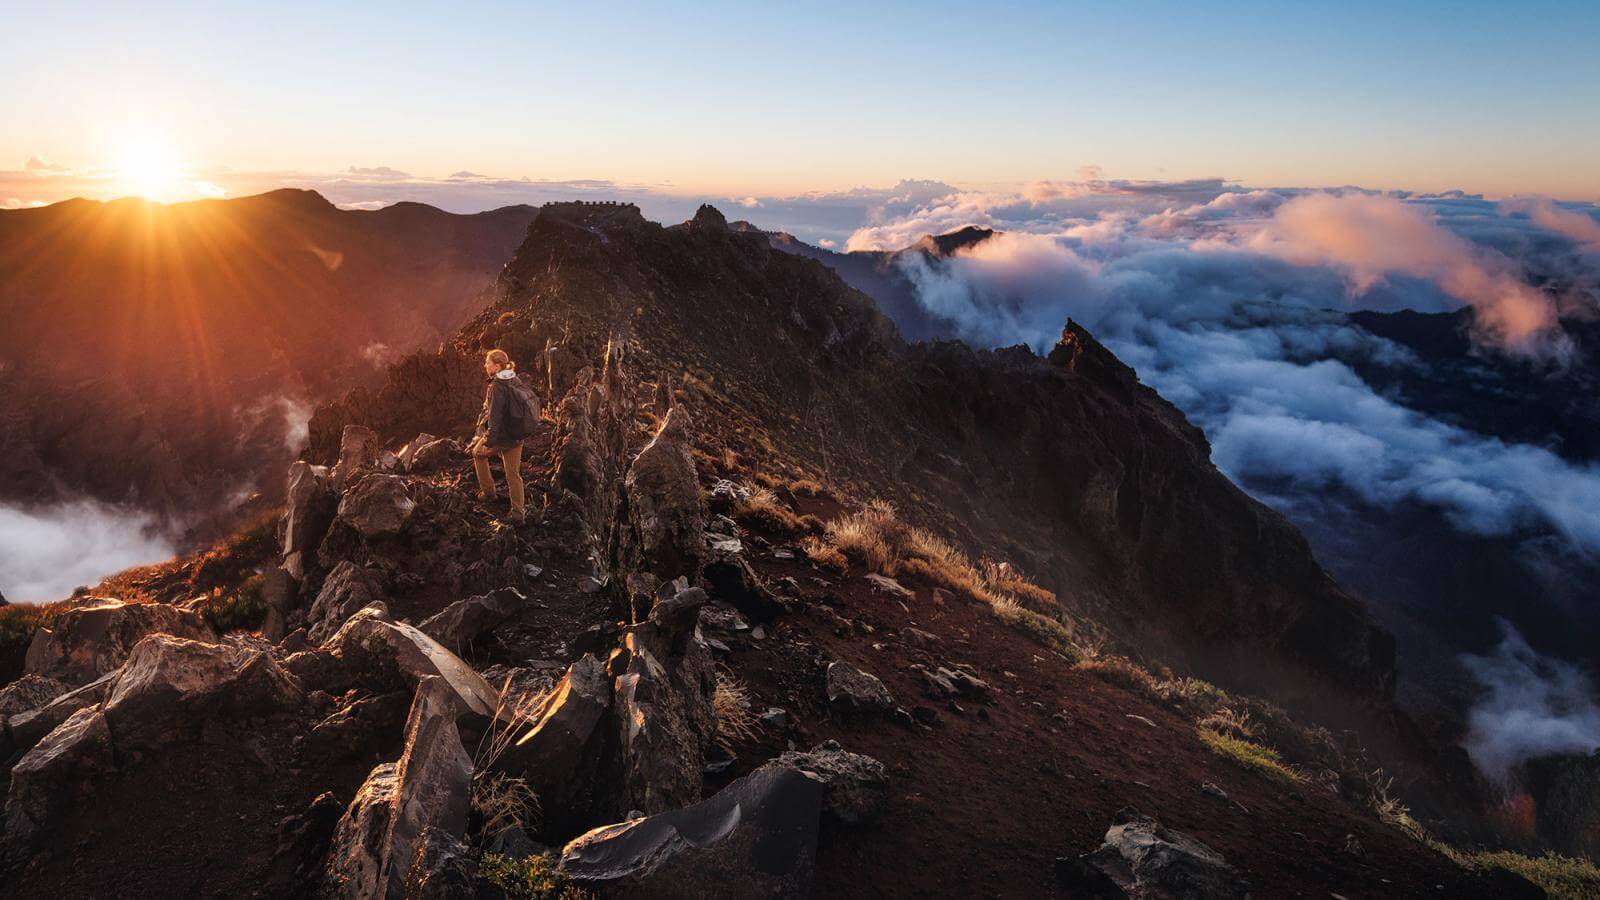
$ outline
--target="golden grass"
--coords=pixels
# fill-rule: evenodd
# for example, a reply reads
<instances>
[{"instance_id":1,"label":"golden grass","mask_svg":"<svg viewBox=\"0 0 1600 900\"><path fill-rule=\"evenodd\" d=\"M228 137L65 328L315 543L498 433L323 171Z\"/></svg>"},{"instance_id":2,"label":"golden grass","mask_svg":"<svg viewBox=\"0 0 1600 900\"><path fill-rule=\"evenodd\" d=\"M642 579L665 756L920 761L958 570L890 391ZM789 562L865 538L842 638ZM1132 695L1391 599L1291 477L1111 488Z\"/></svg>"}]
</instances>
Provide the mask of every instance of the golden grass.
<instances>
[{"instance_id":1,"label":"golden grass","mask_svg":"<svg viewBox=\"0 0 1600 900\"><path fill-rule=\"evenodd\" d=\"M531 822L539 810L538 799L523 777L481 772L475 773L470 792L470 804L481 820L478 836L480 847L484 845L504 828L511 826L523 826Z\"/></svg>"},{"instance_id":2,"label":"golden grass","mask_svg":"<svg viewBox=\"0 0 1600 900\"><path fill-rule=\"evenodd\" d=\"M720 670L715 673L715 684L712 696L712 704L717 731L716 742L732 754L736 745L746 743L754 739L759 734L760 724L751 711L749 691L746 686L730 673Z\"/></svg>"},{"instance_id":3,"label":"golden grass","mask_svg":"<svg viewBox=\"0 0 1600 900\"><path fill-rule=\"evenodd\" d=\"M815 480L802 478L790 482L788 486L789 491L796 496L815 498L824 498L833 496L832 492L826 487Z\"/></svg>"},{"instance_id":4,"label":"golden grass","mask_svg":"<svg viewBox=\"0 0 1600 900\"><path fill-rule=\"evenodd\" d=\"M732 517L741 524L754 530L791 538L812 532L820 523L813 517L801 517L788 508L770 488L757 487L751 490L748 498L735 504Z\"/></svg>"},{"instance_id":5,"label":"golden grass","mask_svg":"<svg viewBox=\"0 0 1600 900\"><path fill-rule=\"evenodd\" d=\"M1253 770L1283 784L1296 784L1302 780L1302 776L1284 763L1279 753L1272 748L1230 735L1223 734L1206 727L1198 727L1197 731L1201 741L1216 754L1244 768Z\"/></svg>"},{"instance_id":6,"label":"golden grass","mask_svg":"<svg viewBox=\"0 0 1600 900\"><path fill-rule=\"evenodd\" d=\"M849 562L845 555L822 539L815 537L807 537L801 543L801 549L810 561L822 568L842 575L848 570Z\"/></svg>"},{"instance_id":7,"label":"golden grass","mask_svg":"<svg viewBox=\"0 0 1600 900\"><path fill-rule=\"evenodd\" d=\"M1593 900L1600 897L1600 868L1587 859L1550 854L1534 857L1510 851L1462 851L1434 842L1441 851L1461 865L1471 868L1498 868L1508 870L1522 876L1542 888L1550 897L1562 900Z\"/></svg>"}]
</instances>

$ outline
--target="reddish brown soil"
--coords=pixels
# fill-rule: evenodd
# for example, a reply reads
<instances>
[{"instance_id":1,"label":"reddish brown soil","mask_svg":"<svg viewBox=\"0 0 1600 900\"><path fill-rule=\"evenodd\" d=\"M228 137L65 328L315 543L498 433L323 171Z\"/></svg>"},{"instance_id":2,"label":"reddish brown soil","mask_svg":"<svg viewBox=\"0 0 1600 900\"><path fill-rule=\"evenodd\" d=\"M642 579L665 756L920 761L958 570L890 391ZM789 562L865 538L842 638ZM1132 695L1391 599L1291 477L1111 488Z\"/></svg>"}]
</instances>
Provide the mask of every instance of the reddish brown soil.
<instances>
[{"instance_id":1,"label":"reddish brown soil","mask_svg":"<svg viewBox=\"0 0 1600 900\"><path fill-rule=\"evenodd\" d=\"M838 615L871 625L873 634L836 635L832 624L810 610L781 620L768 638L735 650L729 662L752 690L754 707L782 706L801 722L789 739L804 748L828 738L885 762L892 778L892 798L882 817L870 825L826 831L819 848L815 897L1065 897L1052 881L1053 859L1094 850L1118 809L1131 806L1203 841L1245 872L1258 896L1487 896L1473 877L1444 858L1356 810L1327 789L1307 783L1286 787L1223 760L1200 743L1190 721L1073 666L966 600L937 601L924 585L903 605L855 575L823 588L809 565L754 553L759 569L769 577L794 576L807 600L829 598ZM882 678L903 707L938 707L939 721L930 729L904 727L884 718L837 717L829 712L821 692L821 666L832 657L846 660ZM914 663L967 664L994 688L989 704L960 701L964 714L923 696ZM785 736L770 733L743 751L730 779L784 748ZM943 639L932 653L923 653L896 636L907 625L933 633ZM1209 780L1245 809L1200 791ZM1360 844L1360 855L1344 851L1350 834Z\"/></svg>"}]
</instances>

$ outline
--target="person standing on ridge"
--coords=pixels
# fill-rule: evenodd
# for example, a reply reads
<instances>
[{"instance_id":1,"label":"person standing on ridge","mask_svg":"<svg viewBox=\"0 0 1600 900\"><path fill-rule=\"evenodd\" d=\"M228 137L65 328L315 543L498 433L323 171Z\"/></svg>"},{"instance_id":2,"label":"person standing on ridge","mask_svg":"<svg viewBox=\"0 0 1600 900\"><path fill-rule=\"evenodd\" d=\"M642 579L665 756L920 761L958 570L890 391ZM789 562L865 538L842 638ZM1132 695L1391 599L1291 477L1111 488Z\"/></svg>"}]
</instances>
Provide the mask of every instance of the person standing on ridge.
<instances>
[{"instance_id":1,"label":"person standing on ridge","mask_svg":"<svg viewBox=\"0 0 1600 900\"><path fill-rule=\"evenodd\" d=\"M479 500L491 501L496 498L496 487L489 464L490 455L499 456L503 465L510 501L508 521L519 525L525 518L525 487L520 470L523 441L530 436L540 415L540 401L533 389L516 373L514 364L504 350L492 349L485 356L484 369L488 379L482 409L477 421L475 437L469 447L479 485Z\"/></svg>"}]
</instances>

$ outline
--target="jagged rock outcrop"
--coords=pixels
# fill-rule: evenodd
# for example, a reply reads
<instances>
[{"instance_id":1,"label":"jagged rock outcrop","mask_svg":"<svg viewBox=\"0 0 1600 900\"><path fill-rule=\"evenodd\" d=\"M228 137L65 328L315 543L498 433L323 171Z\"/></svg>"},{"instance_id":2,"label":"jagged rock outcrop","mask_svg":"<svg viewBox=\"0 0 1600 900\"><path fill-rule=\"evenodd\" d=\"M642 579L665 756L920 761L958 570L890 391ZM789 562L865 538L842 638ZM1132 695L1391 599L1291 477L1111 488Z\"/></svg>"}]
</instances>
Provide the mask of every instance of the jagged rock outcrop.
<instances>
[{"instance_id":1,"label":"jagged rock outcrop","mask_svg":"<svg viewBox=\"0 0 1600 900\"><path fill-rule=\"evenodd\" d=\"M90 794L96 781L114 768L114 763L109 729L105 715L97 708L86 707L74 713L21 758L11 770L10 785L5 804L5 856L8 861L14 863L26 858L39 836L79 799Z\"/></svg>"},{"instance_id":2,"label":"jagged rock outcrop","mask_svg":"<svg viewBox=\"0 0 1600 900\"><path fill-rule=\"evenodd\" d=\"M286 496L280 527L284 569L297 580L306 577L307 572L317 566L316 551L336 514L339 500L328 468L300 460L293 463L288 470Z\"/></svg>"},{"instance_id":3,"label":"jagged rock outcrop","mask_svg":"<svg viewBox=\"0 0 1600 900\"><path fill-rule=\"evenodd\" d=\"M381 442L376 432L370 428L353 424L344 426L341 436L338 458L330 474L331 486L335 492L343 492L360 471L371 468L376 462L381 449Z\"/></svg>"},{"instance_id":4,"label":"jagged rock outcrop","mask_svg":"<svg viewBox=\"0 0 1600 900\"><path fill-rule=\"evenodd\" d=\"M681 406L669 410L653 440L641 450L628 469L625 481L629 521L644 568L665 579L698 572L704 555L705 512L691 449L690 428L687 410Z\"/></svg>"},{"instance_id":5,"label":"jagged rock outcrop","mask_svg":"<svg viewBox=\"0 0 1600 900\"><path fill-rule=\"evenodd\" d=\"M578 884L602 889L609 895L651 897L663 900L721 898L804 898L809 896L823 786L815 777L788 767L772 767L747 775L706 801L652 816L597 828L573 840L563 850L560 869Z\"/></svg>"},{"instance_id":6,"label":"jagged rock outcrop","mask_svg":"<svg viewBox=\"0 0 1600 900\"><path fill-rule=\"evenodd\" d=\"M31 674L50 676L74 684L81 684L112 671L122 664L137 643L147 635L159 633L194 639L214 639L215 635L198 613L161 603L129 603L113 598L89 598L82 603L54 617L49 624L36 632L28 649L25 670Z\"/></svg>"},{"instance_id":7,"label":"jagged rock outcrop","mask_svg":"<svg viewBox=\"0 0 1600 900\"><path fill-rule=\"evenodd\" d=\"M80 709L97 706L104 700L117 676L118 672L110 672L85 685L59 694L31 709L10 715L5 721L5 731L11 745L11 753L25 752L40 742L47 735Z\"/></svg>"},{"instance_id":8,"label":"jagged rock outcrop","mask_svg":"<svg viewBox=\"0 0 1600 900\"><path fill-rule=\"evenodd\" d=\"M441 678L425 677L419 681L405 728L405 752L397 763L377 766L359 791L337 827L328 863L327 886L333 896L361 900L383 897L398 900L418 894L407 889L416 868L418 880L427 881L441 866L438 839L458 841L465 836L473 768L456 727L456 694ZM426 837L431 830L440 834L433 842Z\"/></svg>"},{"instance_id":9,"label":"jagged rock outcrop","mask_svg":"<svg viewBox=\"0 0 1600 900\"><path fill-rule=\"evenodd\" d=\"M689 804L700 799L704 755L716 731L711 702L715 679L710 652L698 638L663 632L655 623L647 622L629 627L607 667L614 677L614 709L620 728L619 745L622 773L622 808L653 814Z\"/></svg>"},{"instance_id":10,"label":"jagged rock outcrop","mask_svg":"<svg viewBox=\"0 0 1600 900\"><path fill-rule=\"evenodd\" d=\"M600 804L596 794L604 756L614 743L604 732L612 706L612 681L603 663L589 653L572 664L545 703L535 722L498 759L495 767L510 775L524 778L532 791L539 797L545 824L558 832L576 821L582 822Z\"/></svg>"}]
</instances>

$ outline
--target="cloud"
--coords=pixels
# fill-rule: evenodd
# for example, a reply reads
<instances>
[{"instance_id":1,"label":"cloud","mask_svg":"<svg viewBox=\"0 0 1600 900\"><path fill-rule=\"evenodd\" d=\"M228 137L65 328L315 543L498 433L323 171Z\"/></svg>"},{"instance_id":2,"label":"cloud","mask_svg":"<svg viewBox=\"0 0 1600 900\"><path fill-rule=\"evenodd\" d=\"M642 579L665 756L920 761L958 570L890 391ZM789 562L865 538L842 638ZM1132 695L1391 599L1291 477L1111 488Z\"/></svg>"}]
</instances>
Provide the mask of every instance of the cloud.
<instances>
[{"instance_id":1,"label":"cloud","mask_svg":"<svg viewBox=\"0 0 1600 900\"><path fill-rule=\"evenodd\" d=\"M1468 715L1469 731L1464 743L1471 758L1482 772L1503 783L1518 764L1538 757L1562 754L1587 754L1600 747L1600 708L1595 704L1593 687L1585 675L1571 664L1540 656L1513 626L1502 620L1502 640L1492 653L1485 655L1464 655L1459 658L1484 691Z\"/></svg>"},{"instance_id":2,"label":"cloud","mask_svg":"<svg viewBox=\"0 0 1600 900\"><path fill-rule=\"evenodd\" d=\"M43 175L54 175L69 174L71 170L50 163L38 156L34 155L29 157L24 166L25 171Z\"/></svg>"},{"instance_id":3,"label":"cloud","mask_svg":"<svg viewBox=\"0 0 1600 900\"><path fill-rule=\"evenodd\" d=\"M1533 223L1544 229L1562 235L1591 250L1600 250L1600 222L1590 213L1559 208L1548 198L1516 198L1500 202L1499 207L1502 214L1527 216Z\"/></svg>"},{"instance_id":4,"label":"cloud","mask_svg":"<svg viewBox=\"0 0 1600 900\"><path fill-rule=\"evenodd\" d=\"M1395 274L1431 280L1448 294L1474 307L1480 337L1521 355L1557 360L1571 354L1571 344L1558 329L1556 304L1551 297L1523 282L1511 261L1440 227L1424 209L1392 197L1320 193L1299 196L1282 204L1265 228L1257 232L1247 245L1258 251L1279 256L1299 265L1328 265L1346 273L1354 293L1365 293Z\"/></svg>"},{"instance_id":5,"label":"cloud","mask_svg":"<svg viewBox=\"0 0 1600 900\"><path fill-rule=\"evenodd\" d=\"M414 177L409 173L383 166L371 167L363 167L351 166L346 170L346 174L360 179L387 181L402 181L409 180Z\"/></svg>"},{"instance_id":6,"label":"cloud","mask_svg":"<svg viewBox=\"0 0 1600 900\"><path fill-rule=\"evenodd\" d=\"M0 589L11 602L43 602L66 598L79 585L93 584L110 573L171 558L177 551L171 538L157 529L153 515L110 506L91 500L80 500L32 510L0 505Z\"/></svg>"},{"instance_id":7,"label":"cloud","mask_svg":"<svg viewBox=\"0 0 1600 900\"><path fill-rule=\"evenodd\" d=\"M1250 192L1179 210L1192 222L1220 211L1217 221L1250 223L1209 238L1168 237L1170 215L1150 234L1150 219L1113 212L1053 234L1004 233L940 261L905 253L898 260L921 305L956 336L985 348L1024 343L1042 352L1054 342L1068 316L1084 324L1207 432L1218 467L1247 487L1270 492L1279 506L1335 489L1382 510L1414 502L1439 510L1462 533L1498 536L1553 532L1584 553L1600 553L1600 468L1565 461L1546 448L1488 438L1413 411L1364 382L1350 363L1400 371L1422 364L1405 349L1347 324L1340 311L1351 307L1447 309L1456 293L1485 304L1528 299L1490 257L1426 219L1358 194L1316 206ZM1447 271L1449 264L1479 267L1476 276ZM1324 210L1335 222L1303 221L1303 217Z\"/></svg>"}]
</instances>

